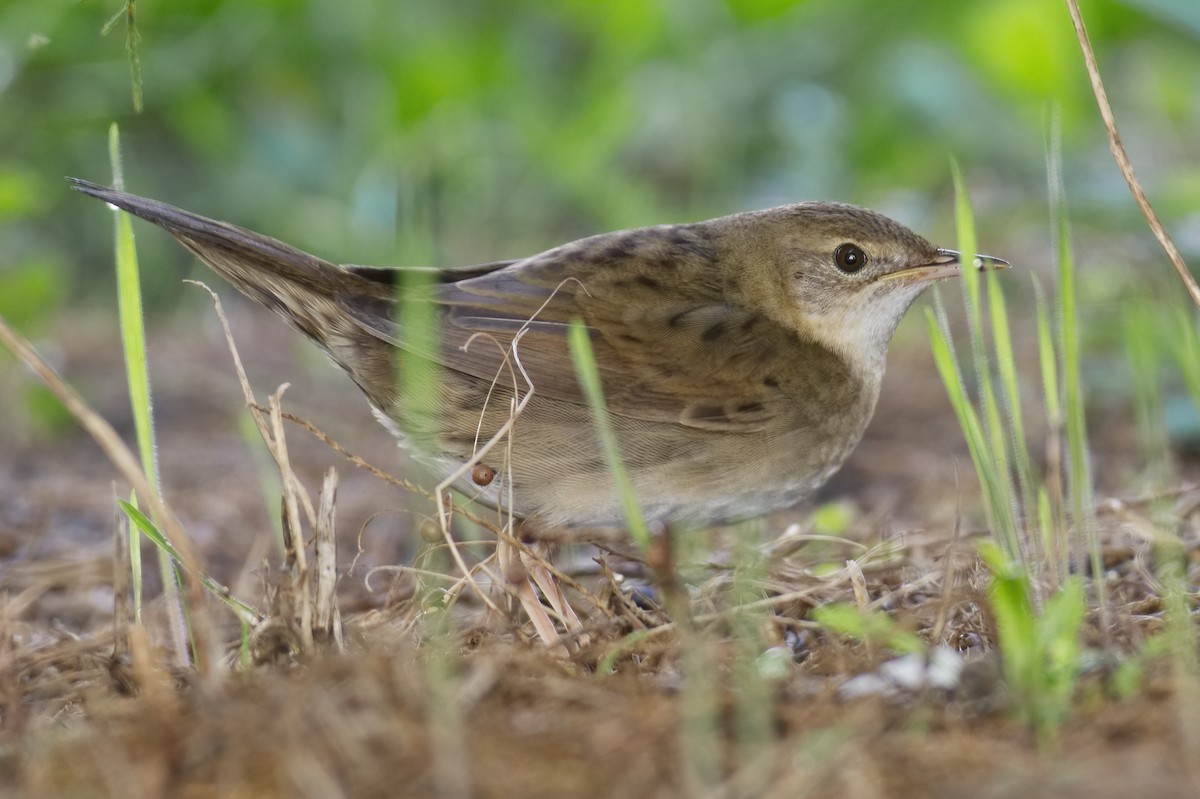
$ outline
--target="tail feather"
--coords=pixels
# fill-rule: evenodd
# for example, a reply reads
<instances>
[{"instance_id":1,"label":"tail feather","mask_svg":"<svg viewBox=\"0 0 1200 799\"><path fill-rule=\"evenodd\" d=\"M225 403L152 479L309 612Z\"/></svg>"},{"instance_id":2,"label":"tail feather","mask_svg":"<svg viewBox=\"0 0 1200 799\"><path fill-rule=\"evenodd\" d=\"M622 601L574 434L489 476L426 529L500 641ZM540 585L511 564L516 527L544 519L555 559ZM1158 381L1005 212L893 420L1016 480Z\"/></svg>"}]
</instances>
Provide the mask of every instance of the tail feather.
<instances>
[{"instance_id":1,"label":"tail feather","mask_svg":"<svg viewBox=\"0 0 1200 799\"><path fill-rule=\"evenodd\" d=\"M351 296L392 299L393 287L329 262L274 239L234 225L204 217L158 201L122 192L78 179L68 178L72 188L162 227L241 292L279 314L321 346L354 379L377 405L386 409L394 397L393 348L356 324L342 309L341 302Z\"/></svg>"},{"instance_id":2,"label":"tail feather","mask_svg":"<svg viewBox=\"0 0 1200 799\"><path fill-rule=\"evenodd\" d=\"M209 255L225 254L222 261L233 259L247 267L260 269L272 280L285 279L315 291L330 292L337 288L330 275L331 270L344 280L345 270L285 243L244 228L198 215L155 200L127 193L75 178L68 178L72 189L101 200L165 229L208 263ZM210 264L242 290L260 281L245 274L245 269L228 272L219 264Z\"/></svg>"}]
</instances>

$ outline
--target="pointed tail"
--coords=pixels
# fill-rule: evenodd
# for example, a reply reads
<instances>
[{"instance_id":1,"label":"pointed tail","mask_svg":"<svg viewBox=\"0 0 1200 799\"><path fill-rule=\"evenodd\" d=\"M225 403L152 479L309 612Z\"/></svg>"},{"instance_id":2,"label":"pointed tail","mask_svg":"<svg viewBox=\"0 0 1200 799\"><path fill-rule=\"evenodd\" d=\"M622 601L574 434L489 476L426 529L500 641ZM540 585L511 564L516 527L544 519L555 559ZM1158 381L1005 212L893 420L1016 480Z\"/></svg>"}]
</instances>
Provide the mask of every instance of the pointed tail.
<instances>
[{"instance_id":1,"label":"pointed tail","mask_svg":"<svg viewBox=\"0 0 1200 799\"><path fill-rule=\"evenodd\" d=\"M283 242L228 223L209 219L155 200L137 196L78 179L68 178L72 188L162 227L241 292L278 313L322 347L349 374L378 405L392 396L392 347L363 329L346 314L341 303L349 297L378 302L391 300L394 289L383 279L373 280L295 248Z\"/></svg>"}]
</instances>

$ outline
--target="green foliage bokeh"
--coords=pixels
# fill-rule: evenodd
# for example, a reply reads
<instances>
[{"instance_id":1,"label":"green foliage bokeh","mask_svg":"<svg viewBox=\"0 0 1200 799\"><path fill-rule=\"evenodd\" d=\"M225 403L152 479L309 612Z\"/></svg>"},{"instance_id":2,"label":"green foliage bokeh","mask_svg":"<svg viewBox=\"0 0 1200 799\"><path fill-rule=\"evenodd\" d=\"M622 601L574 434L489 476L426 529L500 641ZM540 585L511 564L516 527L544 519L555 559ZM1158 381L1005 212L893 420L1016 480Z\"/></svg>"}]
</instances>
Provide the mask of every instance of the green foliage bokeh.
<instances>
[{"instance_id":1,"label":"green foliage bokeh","mask_svg":"<svg viewBox=\"0 0 1200 799\"><path fill-rule=\"evenodd\" d=\"M950 233L948 156L955 153L974 180L993 191L981 199L1017 221L1044 226L1043 132L1049 104L1061 107L1074 211L1135 218L1108 151L1064 4L1042 0L968 0L952 3L853 0L409 0L389 3L360 0L136 0L145 108L135 115L123 21L102 37L100 28L122 8L116 1L1 0L0 16L0 294L44 303L45 289L29 272L50 276L55 301L82 299L111 281L111 220L65 188L64 174L108 182L104 132L114 119L123 128L130 190L254 227L336 260L379 263L468 262L529 254L575 236L626 226L691 219L808 198L839 199L878 207L933 235ZM1084 8L1128 141L1168 220L1197 222L1200 152L1200 5L1191 0L1097 0ZM177 293L177 274L147 268L147 296L154 308ZM147 264L165 255L186 264L164 237L142 237Z\"/></svg>"}]
</instances>

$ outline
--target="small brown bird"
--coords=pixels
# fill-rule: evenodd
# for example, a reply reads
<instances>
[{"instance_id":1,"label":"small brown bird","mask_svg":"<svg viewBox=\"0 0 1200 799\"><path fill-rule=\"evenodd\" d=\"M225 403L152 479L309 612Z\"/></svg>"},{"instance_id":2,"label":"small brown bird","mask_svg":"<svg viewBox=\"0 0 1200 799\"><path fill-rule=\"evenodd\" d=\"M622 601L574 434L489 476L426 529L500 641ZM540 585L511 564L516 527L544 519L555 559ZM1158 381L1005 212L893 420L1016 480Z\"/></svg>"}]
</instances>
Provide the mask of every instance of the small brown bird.
<instances>
[{"instance_id":1,"label":"small brown bird","mask_svg":"<svg viewBox=\"0 0 1200 799\"><path fill-rule=\"evenodd\" d=\"M511 459L501 464L499 447L455 486L492 506L507 506L511 482L512 511L534 528L611 529L622 524L621 506L597 437L595 419L576 377L567 341L568 322L580 318L589 331L611 422L638 501L647 518L692 526L746 519L791 505L824 484L856 446L874 411L891 336L910 304L931 282L959 274L959 253L937 247L883 214L844 204L809 202L693 223L650 227L591 236L524 259L434 271L431 283L406 289L405 270L336 265L261 234L88 182L72 180L73 188L159 225L245 294L272 309L316 342L360 386L381 421L443 476L458 469L510 419L512 404L532 391L511 430ZM405 322L423 302L436 309L433 336ZM405 390L401 368L430 373L419 395ZM975 256L977 268L1008 266L1002 259Z\"/></svg>"}]
</instances>

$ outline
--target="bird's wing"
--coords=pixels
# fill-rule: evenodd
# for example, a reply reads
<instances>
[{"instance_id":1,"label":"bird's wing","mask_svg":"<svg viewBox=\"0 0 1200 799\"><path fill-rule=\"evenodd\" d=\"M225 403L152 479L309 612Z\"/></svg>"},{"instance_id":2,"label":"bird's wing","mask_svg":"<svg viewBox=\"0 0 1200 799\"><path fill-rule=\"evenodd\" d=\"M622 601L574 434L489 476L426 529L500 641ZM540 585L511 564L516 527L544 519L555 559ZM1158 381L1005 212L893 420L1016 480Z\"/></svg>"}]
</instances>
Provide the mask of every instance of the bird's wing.
<instances>
[{"instance_id":1,"label":"bird's wing","mask_svg":"<svg viewBox=\"0 0 1200 799\"><path fill-rule=\"evenodd\" d=\"M511 386L513 353L540 396L586 405L567 343L568 322L579 317L587 326L610 412L648 421L672 422L700 429L749 432L764 429L779 409L778 382L770 373L770 361L782 354L790 334L761 315L727 302L716 267L696 253L681 252L672 267L655 266L634 246L627 258L587 264L582 254L569 246L523 261L498 265L467 279L429 286L409 296L413 302L431 301L441 307L440 346L435 351L418 343L418 336L402 323L406 302L356 294L338 296L344 311L371 334L476 378Z\"/></svg>"},{"instance_id":2,"label":"bird's wing","mask_svg":"<svg viewBox=\"0 0 1200 799\"><path fill-rule=\"evenodd\" d=\"M449 283L486 275L517 263L522 259L510 259L466 266L448 267L431 267L415 266L385 267L350 264L340 265L341 269L378 284L395 287L401 287L409 276L417 276L417 283L424 277L426 282L441 283Z\"/></svg>"}]
</instances>

